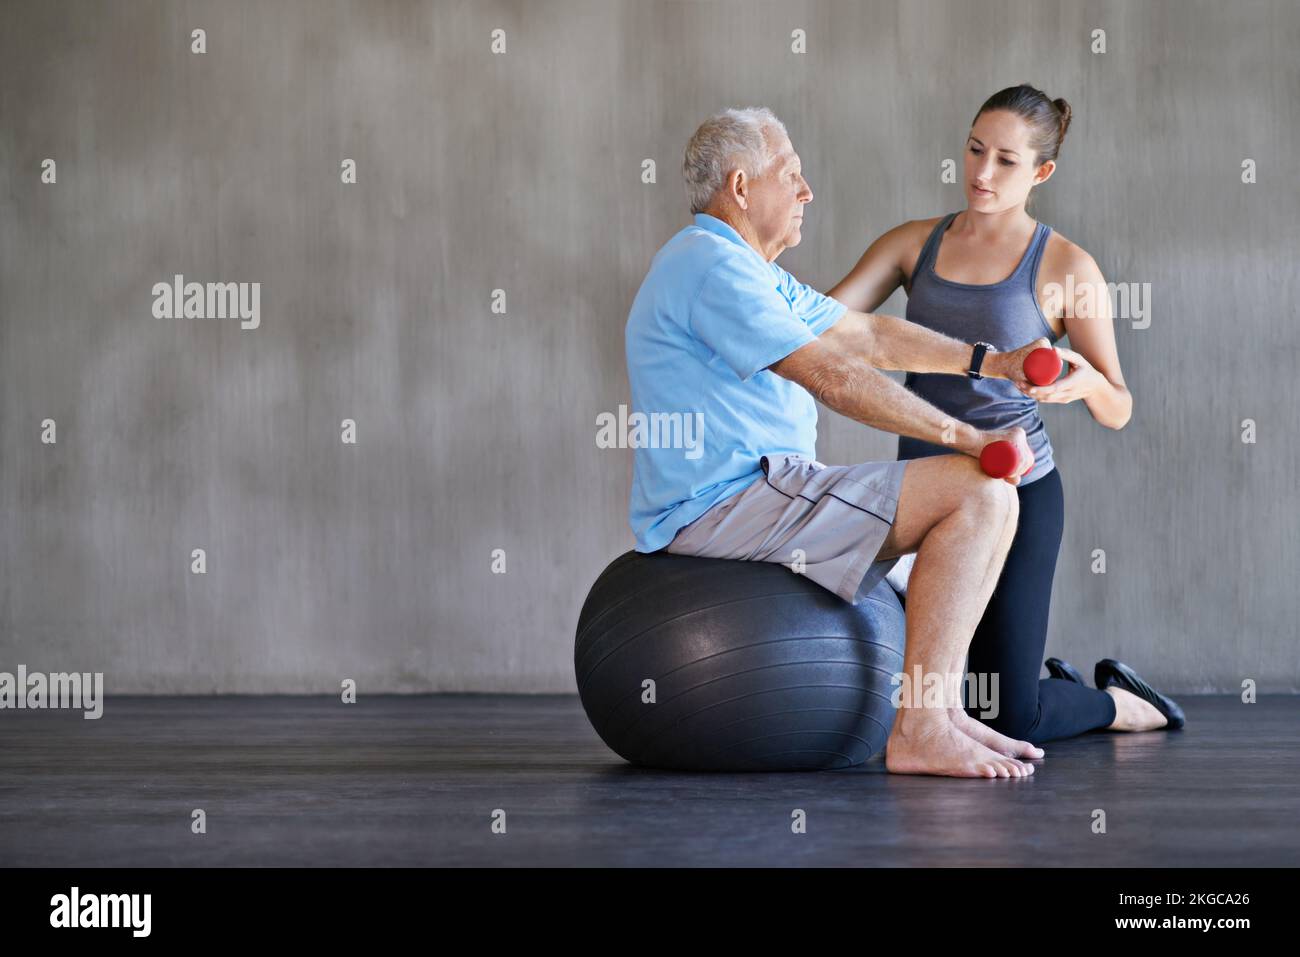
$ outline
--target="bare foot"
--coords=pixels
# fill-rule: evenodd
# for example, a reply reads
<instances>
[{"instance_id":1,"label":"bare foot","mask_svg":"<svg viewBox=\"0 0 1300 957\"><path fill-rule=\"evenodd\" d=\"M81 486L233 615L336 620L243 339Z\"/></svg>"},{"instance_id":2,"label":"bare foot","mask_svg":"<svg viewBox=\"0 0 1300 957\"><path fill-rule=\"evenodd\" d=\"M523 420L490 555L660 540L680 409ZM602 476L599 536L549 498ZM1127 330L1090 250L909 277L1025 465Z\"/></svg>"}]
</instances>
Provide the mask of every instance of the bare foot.
<instances>
[{"instance_id":1,"label":"bare foot","mask_svg":"<svg viewBox=\"0 0 1300 957\"><path fill-rule=\"evenodd\" d=\"M1034 766L996 752L963 733L953 723L945 709L899 709L886 747L885 764L890 773L992 778L997 777L1022 777L1034 774Z\"/></svg>"},{"instance_id":2,"label":"bare foot","mask_svg":"<svg viewBox=\"0 0 1300 957\"><path fill-rule=\"evenodd\" d=\"M998 732L972 717L963 708L950 708L949 714L955 726L974 740L999 753L1011 758L1040 759L1046 756L1044 750L1026 741L1011 738Z\"/></svg>"},{"instance_id":3,"label":"bare foot","mask_svg":"<svg viewBox=\"0 0 1300 957\"><path fill-rule=\"evenodd\" d=\"M1104 689L1115 699L1116 713L1116 720L1106 728L1110 730L1134 732L1153 730L1165 727L1169 720L1151 703L1132 693L1112 685Z\"/></svg>"}]
</instances>

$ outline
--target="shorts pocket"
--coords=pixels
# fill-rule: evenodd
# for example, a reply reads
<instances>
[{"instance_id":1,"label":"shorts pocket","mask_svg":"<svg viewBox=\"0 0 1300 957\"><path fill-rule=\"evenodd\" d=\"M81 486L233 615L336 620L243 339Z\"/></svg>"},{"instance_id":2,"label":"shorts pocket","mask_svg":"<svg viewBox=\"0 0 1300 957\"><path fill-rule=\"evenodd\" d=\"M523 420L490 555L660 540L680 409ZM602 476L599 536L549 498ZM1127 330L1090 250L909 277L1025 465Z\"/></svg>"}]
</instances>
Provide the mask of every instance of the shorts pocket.
<instances>
[{"instance_id":1,"label":"shorts pocket","mask_svg":"<svg viewBox=\"0 0 1300 957\"><path fill-rule=\"evenodd\" d=\"M782 468L773 468L768 477L769 485L788 496L801 498L815 505L828 497L891 524L896 511L897 501L891 490L890 479L891 470L897 467L896 463L866 463L856 466L820 466L807 460L795 459Z\"/></svg>"},{"instance_id":2,"label":"shorts pocket","mask_svg":"<svg viewBox=\"0 0 1300 957\"><path fill-rule=\"evenodd\" d=\"M826 467L802 456L791 454L762 455L760 462L760 466L766 477L771 480L794 473L803 474L812 469Z\"/></svg>"},{"instance_id":3,"label":"shorts pocket","mask_svg":"<svg viewBox=\"0 0 1300 957\"><path fill-rule=\"evenodd\" d=\"M790 497L801 497L808 485L812 476L826 468L803 457L785 454L787 455L764 456L762 461L766 484L770 487Z\"/></svg>"}]
</instances>

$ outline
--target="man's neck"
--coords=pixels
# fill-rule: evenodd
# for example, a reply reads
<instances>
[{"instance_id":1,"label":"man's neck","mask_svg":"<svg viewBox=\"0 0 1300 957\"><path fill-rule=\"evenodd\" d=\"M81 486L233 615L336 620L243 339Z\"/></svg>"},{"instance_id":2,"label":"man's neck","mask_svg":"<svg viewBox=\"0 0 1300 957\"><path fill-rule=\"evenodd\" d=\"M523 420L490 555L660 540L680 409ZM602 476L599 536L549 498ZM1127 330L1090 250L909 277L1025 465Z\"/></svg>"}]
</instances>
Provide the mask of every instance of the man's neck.
<instances>
[{"instance_id":1,"label":"man's neck","mask_svg":"<svg viewBox=\"0 0 1300 957\"><path fill-rule=\"evenodd\" d=\"M764 260L771 262L776 258L776 254L769 255L767 251L763 249L757 234L742 211L715 207L709 207L704 212L726 223L734 229L748 245L756 251Z\"/></svg>"}]
</instances>

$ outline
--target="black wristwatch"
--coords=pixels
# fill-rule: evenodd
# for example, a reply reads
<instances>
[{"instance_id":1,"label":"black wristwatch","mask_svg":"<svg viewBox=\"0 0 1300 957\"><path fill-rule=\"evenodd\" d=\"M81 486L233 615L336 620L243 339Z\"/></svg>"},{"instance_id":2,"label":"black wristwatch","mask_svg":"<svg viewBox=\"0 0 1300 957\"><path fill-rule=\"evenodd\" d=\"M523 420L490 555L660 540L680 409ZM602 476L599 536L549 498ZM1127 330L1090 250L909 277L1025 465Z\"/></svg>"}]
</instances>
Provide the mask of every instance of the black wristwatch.
<instances>
[{"instance_id":1,"label":"black wristwatch","mask_svg":"<svg viewBox=\"0 0 1300 957\"><path fill-rule=\"evenodd\" d=\"M996 348L990 343L982 341L978 341L974 346L970 368L967 373L968 377L978 380L983 378L979 371L982 365L986 352L990 351L997 352Z\"/></svg>"}]
</instances>

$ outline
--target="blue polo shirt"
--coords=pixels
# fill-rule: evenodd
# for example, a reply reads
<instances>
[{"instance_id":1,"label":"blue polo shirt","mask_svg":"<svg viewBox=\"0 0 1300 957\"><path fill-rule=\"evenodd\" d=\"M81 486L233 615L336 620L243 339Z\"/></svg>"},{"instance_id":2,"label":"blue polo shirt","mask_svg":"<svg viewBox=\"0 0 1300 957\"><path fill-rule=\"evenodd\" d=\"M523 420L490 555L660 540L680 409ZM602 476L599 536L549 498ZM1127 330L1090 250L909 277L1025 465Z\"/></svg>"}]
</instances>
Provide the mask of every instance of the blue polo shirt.
<instances>
[{"instance_id":1,"label":"blue polo shirt","mask_svg":"<svg viewBox=\"0 0 1300 957\"><path fill-rule=\"evenodd\" d=\"M632 305L625 332L631 400L625 439L635 450L629 517L638 552L653 552L668 545L680 529L761 477L760 457L767 454L796 453L815 460L817 409L813 398L804 388L766 369L833 326L848 308L804 284L759 254L728 223L702 212L658 251Z\"/></svg>"}]
</instances>

